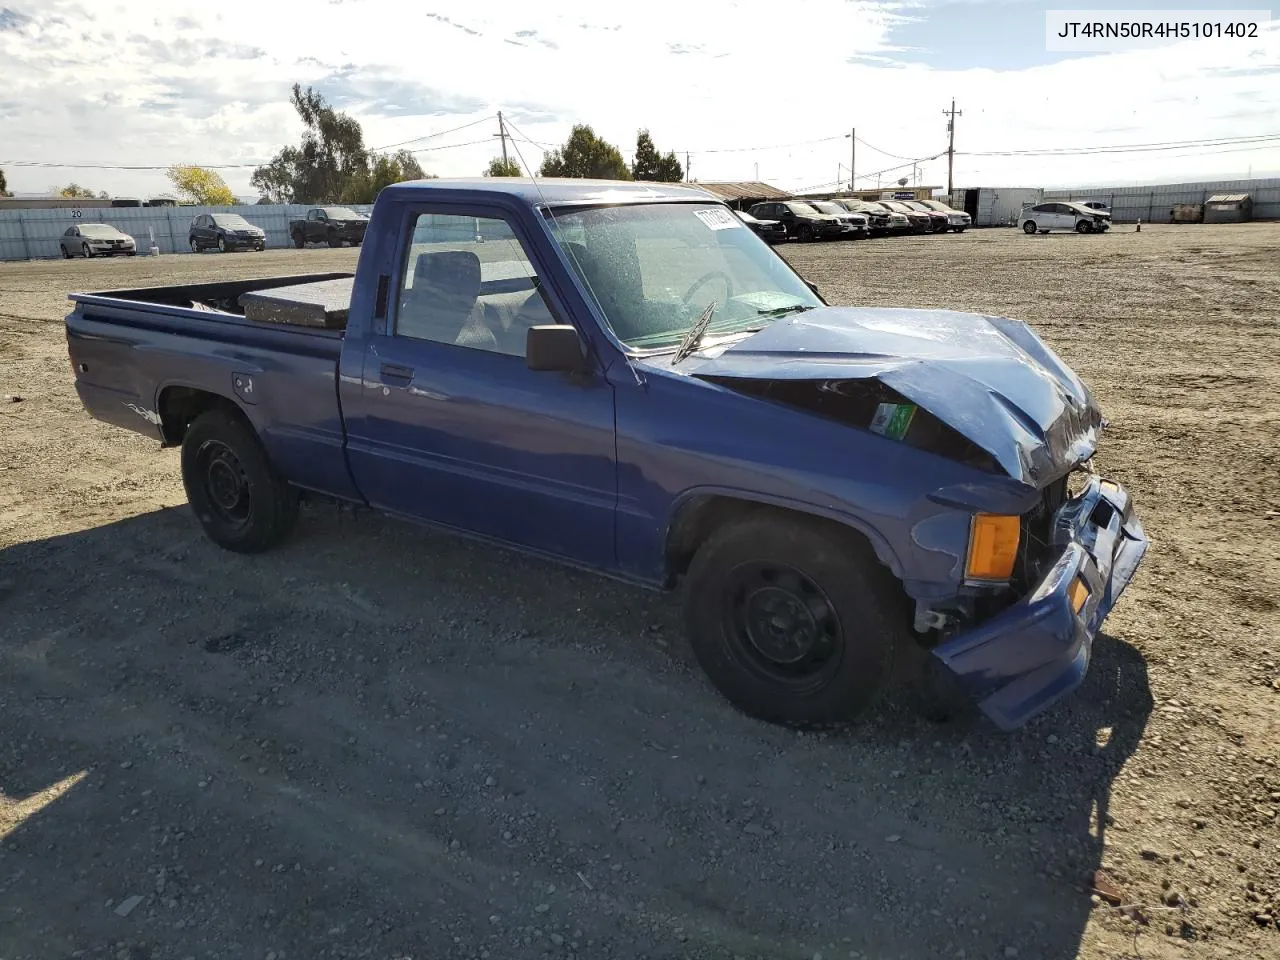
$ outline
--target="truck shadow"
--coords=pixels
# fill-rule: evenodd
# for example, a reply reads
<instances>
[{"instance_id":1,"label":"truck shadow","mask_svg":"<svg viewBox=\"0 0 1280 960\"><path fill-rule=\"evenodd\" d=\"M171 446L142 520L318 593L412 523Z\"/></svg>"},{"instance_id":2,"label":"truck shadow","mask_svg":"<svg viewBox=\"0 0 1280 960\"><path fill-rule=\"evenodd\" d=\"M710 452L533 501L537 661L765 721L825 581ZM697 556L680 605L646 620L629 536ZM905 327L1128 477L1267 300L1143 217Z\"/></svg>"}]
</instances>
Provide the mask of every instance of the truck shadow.
<instances>
[{"instance_id":1,"label":"truck shadow","mask_svg":"<svg viewBox=\"0 0 1280 960\"><path fill-rule=\"evenodd\" d=\"M1074 697L1024 731L1004 735L978 721L933 725L894 701L856 728L813 735L758 724L730 709L688 663L673 600L375 517L357 522L313 510L293 541L271 554L244 558L211 547L183 506L0 551L0 798L0 844L6 860L0 941L20 956L57 942L70 951L143 940L133 957L179 955L217 943L240 955L413 951L418 956L524 955L557 945L590 955L922 958L1005 956L1075 958L1092 909L1087 885L1108 844L1110 788L1140 742L1152 704L1142 654L1116 637L1100 636L1086 684ZM126 919L113 908L132 894L143 898Z\"/></svg>"}]
</instances>

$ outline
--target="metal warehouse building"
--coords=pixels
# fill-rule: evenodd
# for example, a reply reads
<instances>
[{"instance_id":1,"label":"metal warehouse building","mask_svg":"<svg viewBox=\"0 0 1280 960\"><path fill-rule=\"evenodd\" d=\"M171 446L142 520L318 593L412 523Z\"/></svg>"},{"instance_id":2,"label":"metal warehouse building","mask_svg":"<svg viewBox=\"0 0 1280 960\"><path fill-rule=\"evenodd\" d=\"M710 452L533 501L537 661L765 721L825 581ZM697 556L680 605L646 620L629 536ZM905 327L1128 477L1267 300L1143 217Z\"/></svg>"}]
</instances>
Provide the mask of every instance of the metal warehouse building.
<instances>
[{"instance_id":1,"label":"metal warehouse building","mask_svg":"<svg viewBox=\"0 0 1280 960\"><path fill-rule=\"evenodd\" d=\"M1203 182L1134 187L1096 188L1077 190L1063 189L1045 190L1044 200L1067 200L1076 199L1101 200L1110 206L1113 220L1119 222L1134 222L1140 218L1143 222L1166 223L1175 222L1175 211L1182 204L1206 204L1215 195L1248 195L1252 202L1252 218L1257 219L1280 219L1280 178Z\"/></svg>"},{"instance_id":2,"label":"metal warehouse building","mask_svg":"<svg viewBox=\"0 0 1280 960\"><path fill-rule=\"evenodd\" d=\"M1099 200L1108 204L1114 221L1166 223L1185 221L1187 207L1204 206L1212 196L1247 194L1252 200L1252 219L1280 219L1280 178L1267 179L1216 181L1140 186L1074 188L981 187L958 190L951 195L950 205L970 213L976 226L1012 225L1016 223L1022 204L1070 200Z\"/></svg>"}]
</instances>

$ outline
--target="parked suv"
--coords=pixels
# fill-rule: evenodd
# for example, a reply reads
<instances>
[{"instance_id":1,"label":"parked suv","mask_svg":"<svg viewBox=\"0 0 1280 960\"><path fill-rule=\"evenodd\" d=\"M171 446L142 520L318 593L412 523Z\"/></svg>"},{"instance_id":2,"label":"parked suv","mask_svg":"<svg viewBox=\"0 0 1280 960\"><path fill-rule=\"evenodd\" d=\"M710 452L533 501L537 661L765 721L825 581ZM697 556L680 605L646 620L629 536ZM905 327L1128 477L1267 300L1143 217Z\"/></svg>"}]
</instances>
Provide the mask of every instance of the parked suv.
<instances>
[{"instance_id":1,"label":"parked suv","mask_svg":"<svg viewBox=\"0 0 1280 960\"><path fill-rule=\"evenodd\" d=\"M900 201L902 205L914 211L927 214L930 218L932 233L943 233L947 232L949 224L947 215L918 200Z\"/></svg>"},{"instance_id":2,"label":"parked suv","mask_svg":"<svg viewBox=\"0 0 1280 960\"><path fill-rule=\"evenodd\" d=\"M748 212L758 219L768 219L780 221L786 228L788 237L803 241L834 238L851 231L851 227L837 216L820 212L808 204L800 201L783 201L754 204Z\"/></svg>"},{"instance_id":3,"label":"parked suv","mask_svg":"<svg viewBox=\"0 0 1280 960\"><path fill-rule=\"evenodd\" d=\"M935 200L921 200L920 203L932 210L947 214L949 229L957 233L962 233L972 225L972 217L967 213L953 208L941 201Z\"/></svg>"},{"instance_id":4,"label":"parked suv","mask_svg":"<svg viewBox=\"0 0 1280 960\"><path fill-rule=\"evenodd\" d=\"M842 205L836 202L828 200L816 200L808 203L820 212L837 216L844 222L852 228L844 235L852 239L863 239L870 235L869 219L863 214L849 211Z\"/></svg>"},{"instance_id":5,"label":"parked suv","mask_svg":"<svg viewBox=\"0 0 1280 960\"><path fill-rule=\"evenodd\" d=\"M290 235L296 248L301 249L307 242L325 242L331 247L341 247L345 242L358 247L362 241L369 222L368 218L346 207L327 206L309 208L305 218L290 220Z\"/></svg>"},{"instance_id":6,"label":"parked suv","mask_svg":"<svg viewBox=\"0 0 1280 960\"><path fill-rule=\"evenodd\" d=\"M218 213L197 215L189 228L189 244L193 253L214 247L223 252L239 249L253 249L259 251L265 250L265 231L254 225L238 214Z\"/></svg>"},{"instance_id":7,"label":"parked suv","mask_svg":"<svg viewBox=\"0 0 1280 960\"><path fill-rule=\"evenodd\" d=\"M932 219L927 213L923 213L904 205L901 201L883 200L878 202L888 210L899 213L907 217L910 233L925 234L932 232Z\"/></svg>"},{"instance_id":8,"label":"parked suv","mask_svg":"<svg viewBox=\"0 0 1280 960\"><path fill-rule=\"evenodd\" d=\"M873 237L885 236L893 230L892 219L890 212L881 207L856 198L836 198L832 202L836 203L852 213L856 213L867 217L869 235Z\"/></svg>"}]
</instances>

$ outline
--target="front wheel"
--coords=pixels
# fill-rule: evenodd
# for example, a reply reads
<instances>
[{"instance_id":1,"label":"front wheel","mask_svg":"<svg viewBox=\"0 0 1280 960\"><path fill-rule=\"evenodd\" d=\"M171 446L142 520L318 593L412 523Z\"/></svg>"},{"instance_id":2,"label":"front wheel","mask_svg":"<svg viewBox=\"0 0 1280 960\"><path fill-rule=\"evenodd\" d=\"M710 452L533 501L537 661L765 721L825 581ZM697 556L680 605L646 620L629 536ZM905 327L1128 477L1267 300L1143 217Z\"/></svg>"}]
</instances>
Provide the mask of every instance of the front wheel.
<instances>
[{"instance_id":1,"label":"front wheel","mask_svg":"<svg viewBox=\"0 0 1280 960\"><path fill-rule=\"evenodd\" d=\"M299 231L294 233L292 237L293 242L296 249L302 249L305 245L305 239L303 234Z\"/></svg>"},{"instance_id":2,"label":"front wheel","mask_svg":"<svg viewBox=\"0 0 1280 960\"><path fill-rule=\"evenodd\" d=\"M872 705L888 684L898 643L911 642L905 635L906 612L901 589L856 534L806 516L764 512L718 530L697 552L686 576L684 607L686 626L693 652L710 680L730 702L747 714L770 722L806 726L848 721Z\"/></svg>"},{"instance_id":3,"label":"front wheel","mask_svg":"<svg viewBox=\"0 0 1280 960\"><path fill-rule=\"evenodd\" d=\"M228 249L225 237L223 236L219 236L217 242L218 250L222 253L226 253Z\"/></svg>"},{"instance_id":4,"label":"front wheel","mask_svg":"<svg viewBox=\"0 0 1280 960\"><path fill-rule=\"evenodd\" d=\"M1092 226L1086 221L1082 220L1076 223L1076 231L1081 234L1092 233Z\"/></svg>"},{"instance_id":5,"label":"front wheel","mask_svg":"<svg viewBox=\"0 0 1280 960\"><path fill-rule=\"evenodd\" d=\"M815 238L813 228L808 224L800 224L797 229L797 239L801 242L812 242Z\"/></svg>"},{"instance_id":6,"label":"front wheel","mask_svg":"<svg viewBox=\"0 0 1280 960\"><path fill-rule=\"evenodd\" d=\"M82 256L87 259L92 257L93 255L88 244L82 244Z\"/></svg>"},{"instance_id":7,"label":"front wheel","mask_svg":"<svg viewBox=\"0 0 1280 960\"><path fill-rule=\"evenodd\" d=\"M1029 220L1024 223L1023 228L1025 234L1032 235L1037 232L1037 224L1033 221Z\"/></svg>"},{"instance_id":8,"label":"front wheel","mask_svg":"<svg viewBox=\"0 0 1280 960\"><path fill-rule=\"evenodd\" d=\"M189 237L189 243L192 253L199 253L201 249L197 241L194 237Z\"/></svg>"},{"instance_id":9,"label":"front wheel","mask_svg":"<svg viewBox=\"0 0 1280 960\"><path fill-rule=\"evenodd\" d=\"M327 245L331 248L336 248L342 246L342 241L337 237L335 233L330 232L327 236Z\"/></svg>"},{"instance_id":10,"label":"front wheel","mask_svg":"<svg viewBox=\"0 0 1280 960\"><path fill-rule=\"evenodd\" d=\"M958 234L962 234L968 228L962 227L953 227L954 232Z\"/></svg>"},{"instance_id":11,"label":"front wheel","mask_svg":"<svg viewBox=\"0 0 1280 960\"><path fill-rule=\"evenodd\" d=\"M188 500L208 538L223 548L242 553L262 552L284 540L297 521L298 493L278 474L252 427L239 416L225 409L213 409L202 414L188 427L181 450L182 477Z\"/></svg>"}]
</instances>

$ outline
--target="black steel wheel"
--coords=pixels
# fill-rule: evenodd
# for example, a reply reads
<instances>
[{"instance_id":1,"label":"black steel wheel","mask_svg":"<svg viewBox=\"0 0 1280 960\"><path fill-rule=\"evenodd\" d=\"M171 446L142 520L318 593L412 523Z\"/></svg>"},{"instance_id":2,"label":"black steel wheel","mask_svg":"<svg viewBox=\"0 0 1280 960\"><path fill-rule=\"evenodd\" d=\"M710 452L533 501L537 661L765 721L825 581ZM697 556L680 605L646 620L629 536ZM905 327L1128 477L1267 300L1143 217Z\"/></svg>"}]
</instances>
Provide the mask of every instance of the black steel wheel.
<instances>
[{"instance_id":1,"label":"black steel wheel","mask_svg":"<svg viewBox=\"0 0 1280 960\"><path fill-rule=\"evenodd\" d=\"M845 635L835 608L823 590L805 574L787 564L755 561L733 567L726 578L727 597L722 609L723 625L730 651L740 658L742 665L770 681L800 690L820 687L838 664L844 649Z\"/></svg>"},{"instance_id":2,"label":"black steel wheel","mask_svg":"<svg viewBox=\"0 0 1280 960\"><path fill-rule=\"evenodd\" d=\"M182 447L182 476L188 499L207 536L223 548L246 553L261 552L280 542L294 526L297 514L297 493L277 472L253 429L242 416L228 409L217 408L201 414L188 428Z\"/></svg>"},{"instance_id":3,"label":"black steel wheel","mask_svg":"<svg viewBox=\"0 0 1280 960\"><path fill-rule=\"evenodd\" d=\"M850 720L874 703L890 680L896 648L909 639L907 608L902 588L878 561L864 539L852 530L809 516L764 508L715 532L697 551L686 575L684 604L686 627L693 652L711 681L731 703L746 713L766 721L805 726Z\"/></svg>"}]
</instances>

